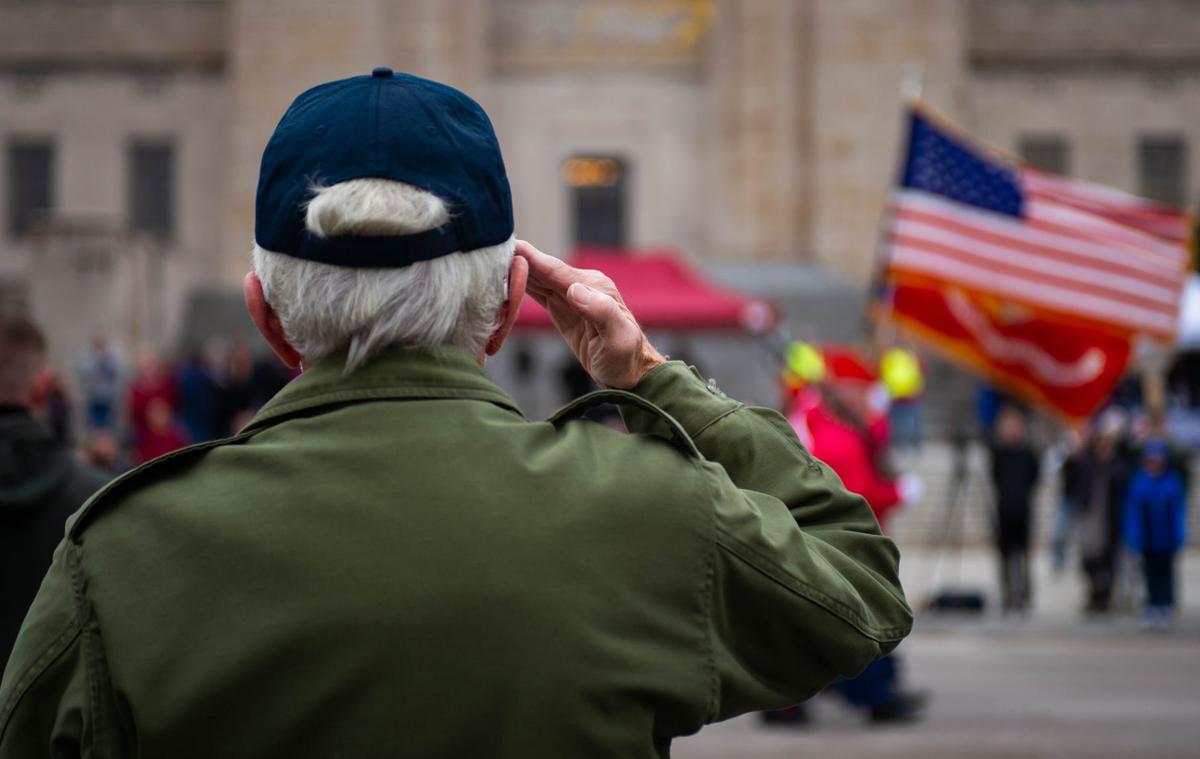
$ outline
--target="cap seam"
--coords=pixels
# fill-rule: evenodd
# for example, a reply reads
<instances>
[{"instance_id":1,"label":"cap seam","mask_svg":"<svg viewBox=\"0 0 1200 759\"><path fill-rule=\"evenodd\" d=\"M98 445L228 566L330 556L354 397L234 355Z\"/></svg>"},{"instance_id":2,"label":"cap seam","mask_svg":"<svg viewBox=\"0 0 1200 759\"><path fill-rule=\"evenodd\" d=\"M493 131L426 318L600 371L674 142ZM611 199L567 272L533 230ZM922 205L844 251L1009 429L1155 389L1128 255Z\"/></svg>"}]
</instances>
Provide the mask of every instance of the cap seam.
<instances>
[{"instance_id":1,"label":"cap seam","mask_svg":"<svg viewBox=\"0 0 1200 759\"><path fill-rule=\"evenodd\" d=\"M374 102L372 118L373 123L372 128L370 164L373 171L379 166L379 114L383 82L383 78L372 77L372 82L376 85L374 88Z\"/></svg>"}]
</instances>

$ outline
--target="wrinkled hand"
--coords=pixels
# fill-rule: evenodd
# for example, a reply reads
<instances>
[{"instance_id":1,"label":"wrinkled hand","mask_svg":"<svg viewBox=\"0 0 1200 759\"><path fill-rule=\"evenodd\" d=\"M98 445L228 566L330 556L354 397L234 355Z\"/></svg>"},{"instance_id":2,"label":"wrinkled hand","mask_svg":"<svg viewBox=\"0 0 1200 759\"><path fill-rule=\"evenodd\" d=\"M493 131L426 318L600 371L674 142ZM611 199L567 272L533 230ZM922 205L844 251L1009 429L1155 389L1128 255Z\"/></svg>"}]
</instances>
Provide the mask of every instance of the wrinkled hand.
<instances>
[{"instance_id":1,"label":"wrinkled hand","mask_svg":"<svg viewBox=\"0 0 1200 759\"><path fill-rule=\"evenodd\" d=\"M664 358L651 346L611 280L600 271L573 268L559 259L541 252L525 241L518 241L516 252L530 264L526 292L547 310L555 326L590 376L601 386L625 389L633 388L647 372L664 362Z\"/></svg>"}]
</instances>

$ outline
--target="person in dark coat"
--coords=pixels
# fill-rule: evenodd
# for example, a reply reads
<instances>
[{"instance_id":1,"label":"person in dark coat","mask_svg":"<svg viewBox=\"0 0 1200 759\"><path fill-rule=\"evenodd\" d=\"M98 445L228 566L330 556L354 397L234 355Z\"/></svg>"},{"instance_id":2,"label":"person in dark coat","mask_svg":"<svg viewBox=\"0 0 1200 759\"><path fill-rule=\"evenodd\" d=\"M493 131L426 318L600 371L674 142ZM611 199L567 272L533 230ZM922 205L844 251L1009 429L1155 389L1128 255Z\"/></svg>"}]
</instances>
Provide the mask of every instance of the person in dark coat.
<instances>
[{"instance_id":1,"label":"person in dark coat","mask_svg":"<svg viewBox=\"0 0 1200 759\"><path fill-rule=\"evenodd\" d=\"M1029 567L1033 493L1040 474L1039 459L1028 439L1026 418L1022 411L1012 406L1004 406L996 417L995 435L991 450L993 483L996 497L996 538L1000 561L1002 601L1004 611L1027 612L1031 601L1031 587Z\"/></svg>"},{"instance_id":2,"label":"person in dark coat","mask_svg":"<svg viewBox=\"0 0 1200 759\"><path fill-rule=\"evenodd\" d=\"M0 663L7 660L21 624L51 562L53 551L63 537L66 518L80 507L89 495L107 481L107 476L77 464L70 451L57 441L50 429L32 416L30 409L36 377L44 362L46 344L38 328L25 318L0 318Z\"/></svg>"},{"instance_id":3,"label":"person in dark coat","mask_svg":"<svg viewBox=\"0 0 1200 759\"><path fill-rule=\"evenodd\" d=\"M178 374L177 384L179 396L178 416L189 443L197 443L224 437L229 433L224 424L222 401L222 390L215 376L207 356L201 348L197 347L189 351Z\"/></svg>"},{"instance_id":4,"label":"person in dark coat","mask_svg":"<svg viewBox=\"0 0 1200 759\"><path fill-rule=\"evenodd\" d=\"M1072 510L1071 519L1078 539L1082 569L1088 585L1085 613L1102 614L1109 611L1114 583L1117 552L1121 530L1121 517L1129 474L1127 463L1119 448L1121 428L1102 421L1099 427L1089 438L1082 450L1067 459L1064 466L1064 476L1066 495Z\"/></svg>"}]
</instances>

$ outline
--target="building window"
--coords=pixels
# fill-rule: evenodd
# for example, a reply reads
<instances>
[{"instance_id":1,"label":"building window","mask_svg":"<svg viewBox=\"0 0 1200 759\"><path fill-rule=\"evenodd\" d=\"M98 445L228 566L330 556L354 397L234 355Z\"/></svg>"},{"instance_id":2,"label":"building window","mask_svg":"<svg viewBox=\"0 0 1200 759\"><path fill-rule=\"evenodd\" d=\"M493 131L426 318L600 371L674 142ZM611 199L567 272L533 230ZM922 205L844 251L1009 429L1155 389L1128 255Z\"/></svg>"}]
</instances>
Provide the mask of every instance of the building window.
<instances>
[{"instance_id":1,"label":"building window","mask_svg":"<svg viewBox=\"0 0 1200 759\"><path fill-rule=\"evenodd\" d=\"M1031 166L1040 170L1060 175L1066 175L1070 173L1070 162L1069 145L1064 137L1056 135L1031 135L1022 137L1019 141L1019 152L1022 159Z\"/></svg>"},{"instance_id":2,"label":"building window","mask_svg":"<svg viewBox=\"0 0 1200 759\"><path fill-rule=\"evenodd\" d=\"M627 170L623 159L610 156L576 156L563 163L563 178L572 193L573 241L575 246L595 245L621 247L626 245L625 211L626 207Z\"/></svg>"},{"instance_id":3,"label":"building window","mask_svg":"<svg viewBox=\"0 0 1200 759\"><path fill-rule=\"evenodd\" d=\"M136 141L130 145L128 158L129 176L129 221L133 231L145 233L160 237L171 237L174 231L174 204L175 160L174 147L170 142L158 141Z\"/></svg>"},{"instance_id":4,"label":"building window","mask_svg":"<svg viewBox=\"0 0 1200 759\"><path fill-rule=\"evenodd\" d=\"M44 215L53 205L53 187L54 147L49 141L21 141L11 142L8 148L8 226L11 237L22 237L28 234L40 216Z\"/></svg>"},{"instance_id":5,"label":"building window","mask_svg":"<svg viewBox=\"0 0 1200 759\"><path fill-rule=\"evenodd\" d=\"M1186 144L1181 138L1166 136L1143 137L1140 142L1140 194L1145 198L1159 202L1174 208L1182 208L1186 202L1186 167L1187 155Z\"/></svg>"}]
</instances>

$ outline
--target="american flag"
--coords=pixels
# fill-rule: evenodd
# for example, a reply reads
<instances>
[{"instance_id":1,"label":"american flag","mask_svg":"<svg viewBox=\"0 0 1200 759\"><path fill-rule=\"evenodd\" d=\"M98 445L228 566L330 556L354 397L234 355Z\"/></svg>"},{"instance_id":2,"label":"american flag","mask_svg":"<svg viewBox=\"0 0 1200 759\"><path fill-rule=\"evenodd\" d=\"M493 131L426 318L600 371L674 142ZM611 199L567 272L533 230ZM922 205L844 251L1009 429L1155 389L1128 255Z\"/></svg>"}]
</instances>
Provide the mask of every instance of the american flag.
<instances>
[{"instance_id":1,"label":"american flag","mask_svg":"<svg viewBox=\"0 0 1200 759\"><path fill-rule=\"evenodd\" d=\"M1038 310L1077 318L1126 333L1169 338L1175 333L1189 258L1186 245L1188 221L1183 214L1112 189L1037 171L974 146L914 109L911 116L907 159L888 219L888 279L893 282L906 276L930 279Z\"/></svg>"}]
</instances>

